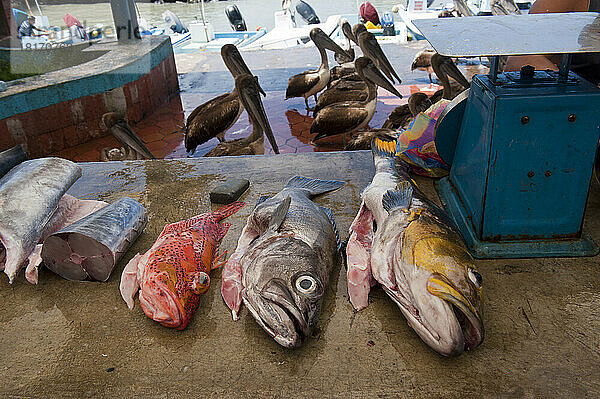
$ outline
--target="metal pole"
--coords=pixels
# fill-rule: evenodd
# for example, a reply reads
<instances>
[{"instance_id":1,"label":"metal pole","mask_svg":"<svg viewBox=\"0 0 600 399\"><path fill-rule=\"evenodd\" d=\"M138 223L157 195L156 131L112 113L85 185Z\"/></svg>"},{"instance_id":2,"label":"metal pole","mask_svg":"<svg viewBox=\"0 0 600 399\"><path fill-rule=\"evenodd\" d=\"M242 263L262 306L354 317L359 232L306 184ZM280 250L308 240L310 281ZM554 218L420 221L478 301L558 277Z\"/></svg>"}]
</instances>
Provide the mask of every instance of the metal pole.
<instances>
[{"instance_id":1,"label":"metal pole","mask_svg":"<svg viewBox=\"0 0 600 399\"><path fill-rule=\"evenodd\" d=\"M42 16L41 10L37 0L35 0L36 5L38 10L39 15Z\"/></svg>"},{"instance_id":2,"label":"metal pole","mask_svg":"<svg viewBox=\"0 0 600 399\"><path fill-rule=\"evenodd\" d=\"M205 16L204 0L201 0L201 12L203 25L206 25Z\"/></svg>"},{"instance_id":3,"label":"metal pole","mask_svg":"<svg viewBox=\"0 0 600 399\"><path fill-rule=\"evenodd\" d=\"M488 75L492 83L495 84L497 79L499 63L499 56L492 56L490 59L490 66L489 75Z\"/></svg>"},{"instance_id":4,"label":"metal pole","mask_svg":"<svg viewBox=\"0 0 600 399\"><path fill-rule=\"evenodd\" d=\"M558 81L560 82L564 82L568 80L568 76L571 62L572 55L570 54L563 54L562 57L561 63L559 67Z\"/></svg>"}]
</instances>

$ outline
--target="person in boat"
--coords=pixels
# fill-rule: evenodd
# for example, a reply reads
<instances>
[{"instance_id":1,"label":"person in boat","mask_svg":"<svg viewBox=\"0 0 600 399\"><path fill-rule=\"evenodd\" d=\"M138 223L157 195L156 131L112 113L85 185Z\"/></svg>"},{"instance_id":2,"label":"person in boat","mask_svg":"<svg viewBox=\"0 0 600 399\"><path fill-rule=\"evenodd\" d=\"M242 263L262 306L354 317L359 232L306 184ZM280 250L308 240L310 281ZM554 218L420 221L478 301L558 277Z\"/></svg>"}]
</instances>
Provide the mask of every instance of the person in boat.
<instances>
[{"instance_id":1,"label":"person in boat","mask_svg":"<svg viewBox=\"0 0 600 399\"><path fill-rule=\"evenodd\" d=\"M374 28L380 25L380 20L377 12L374 6L370 2L366 1L366 2L362 3L359 9L359 13L362 20L365 24L372 23ZM369 28L369 26L366 27Z\"/></svg>"},{"instance_id":2,"label":"person in boat","mask_svg":"<svg viewBox=\"0 0 600 399\"><path fill-rule=\"evenodd\" d=\"M77 18L70 14L66 14L62 17L69 30L72 42L77 43L89 40L87 33L83 25Z\"/></svg>"},{"instance_id":3,"label":"person in boat","mask_svg":"<svg viewBox=\"0 0 600 399\"><path fill-rule=\"evenodd\" d=\"M22 22L18 29L18 37L21 38L27 36L41 36L34 33L34 31L42 32L46 32L42 29L38 29L40 28L35 27L34 22L35 24L35 17L30 15L31 16L28 16L26 20Z\"/></svg>"},{"instance_id":4,"label":"person in boat","mask_svg":"<svg viewBox=\"0 0 600 399\"><path fill-rule=\"evenodd\" d=\"M600 12L600 0L537 0L530 9L529 14L553 13L568 12ZM577 54L573 56L570 69L578 75L600 87L600 53L590 53L588 54ZM561 56L527 55L529 56L512 56L508 58L504 71L518 71L524 65L532 65L538 70L558 70L558 66L561 61Z\"/></svg>"}]
</instances>

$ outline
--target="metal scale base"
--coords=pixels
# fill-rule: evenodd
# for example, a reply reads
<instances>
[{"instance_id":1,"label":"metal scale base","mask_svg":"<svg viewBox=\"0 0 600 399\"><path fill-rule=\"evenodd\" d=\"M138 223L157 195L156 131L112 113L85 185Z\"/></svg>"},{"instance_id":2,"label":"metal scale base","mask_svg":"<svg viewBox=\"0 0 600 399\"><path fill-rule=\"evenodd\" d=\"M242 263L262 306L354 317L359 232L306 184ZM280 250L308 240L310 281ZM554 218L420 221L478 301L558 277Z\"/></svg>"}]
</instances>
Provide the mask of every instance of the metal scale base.
<instances>
[{"instance_id":1,"label":"metal scale base","mask_svg":"<svg viewBox=\"0 0 600 399\"><path fill-rule=\"evenodd\" d=\"M547 240L533 241L508 241L498 242L482 241L477 238L468 218L468 214L462 205L458 195L447 177L434 183L444 208L456 224L472 255L476 258L513 258L536 257L560 257L595 256L600 252L600 248L594 242L589 235L584 232L580 239Z\"/></svg>"}]
</instances>

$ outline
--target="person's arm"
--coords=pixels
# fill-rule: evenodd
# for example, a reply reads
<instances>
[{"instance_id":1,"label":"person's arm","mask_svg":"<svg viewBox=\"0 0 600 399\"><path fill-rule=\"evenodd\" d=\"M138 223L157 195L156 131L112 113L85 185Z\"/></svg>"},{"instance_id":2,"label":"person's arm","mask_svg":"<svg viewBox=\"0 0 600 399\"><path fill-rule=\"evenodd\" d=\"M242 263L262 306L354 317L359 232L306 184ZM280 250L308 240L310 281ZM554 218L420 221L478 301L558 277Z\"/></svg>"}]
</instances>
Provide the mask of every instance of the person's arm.
<instances>
[{"instance_id":1,"label":"person's arm","mask_svg":"<svg viewBox=\"0 0 600 399\"><path fill-rule=\"evenodd\" d=\"M529 11L529 14L549 13L572 12L583 12L588 11L589 4L589 0L538 0L534 2Z\"/></svg>"}]
</instances>

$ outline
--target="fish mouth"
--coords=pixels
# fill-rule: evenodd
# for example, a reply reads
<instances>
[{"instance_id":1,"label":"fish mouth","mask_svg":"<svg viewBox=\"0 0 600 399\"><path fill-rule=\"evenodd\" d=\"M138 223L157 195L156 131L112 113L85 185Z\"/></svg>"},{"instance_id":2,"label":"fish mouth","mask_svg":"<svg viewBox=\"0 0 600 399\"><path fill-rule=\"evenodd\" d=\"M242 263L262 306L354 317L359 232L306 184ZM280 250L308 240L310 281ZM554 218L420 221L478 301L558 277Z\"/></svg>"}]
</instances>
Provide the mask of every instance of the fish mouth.
<instances>
[{"instance_id":1,"label":"fish mouth","mask_svg":"<svg viewBox=\"0 0 600 399\"><path fill-rule=\"evenodd\" d=\"M241 293L245 304L263 329L281 345L288 348L296 348L300 346L304 340L310 333L310 329L302 313L296 305L291 294L287 288L284 282L277 279L271 279L259 294L253 291L245 290Z\"/></svg>"},{"instance_id":2,"label":"fish mouth","mask_svg":"<svg viewBox=\"0 0 600 399\"><path fill-rule=\"evenodd\" d=\"M468 351L476 347L483 341L484 335L484 329L481 317L476 309L467 298L442 276L438 274L435 274L428 279L427 288L432 295L436 296L450 304L457 320L461 328L464 340L464 350Z\"/></svg>"},{"instance_id":3,"label":"fish mouth","mask_svg":"<svg viewBox=\"0 0 600 399\"><path fill-rule=\"evenodd\" d=\"M178 305L178 301L174 293L169 290L154 284L146 284L142 283L140 287L139 300L144 313L149 317L164 326L179 329L184 329L188 323L184 323L181 310Z\"/></svg>"}]
</instances>

